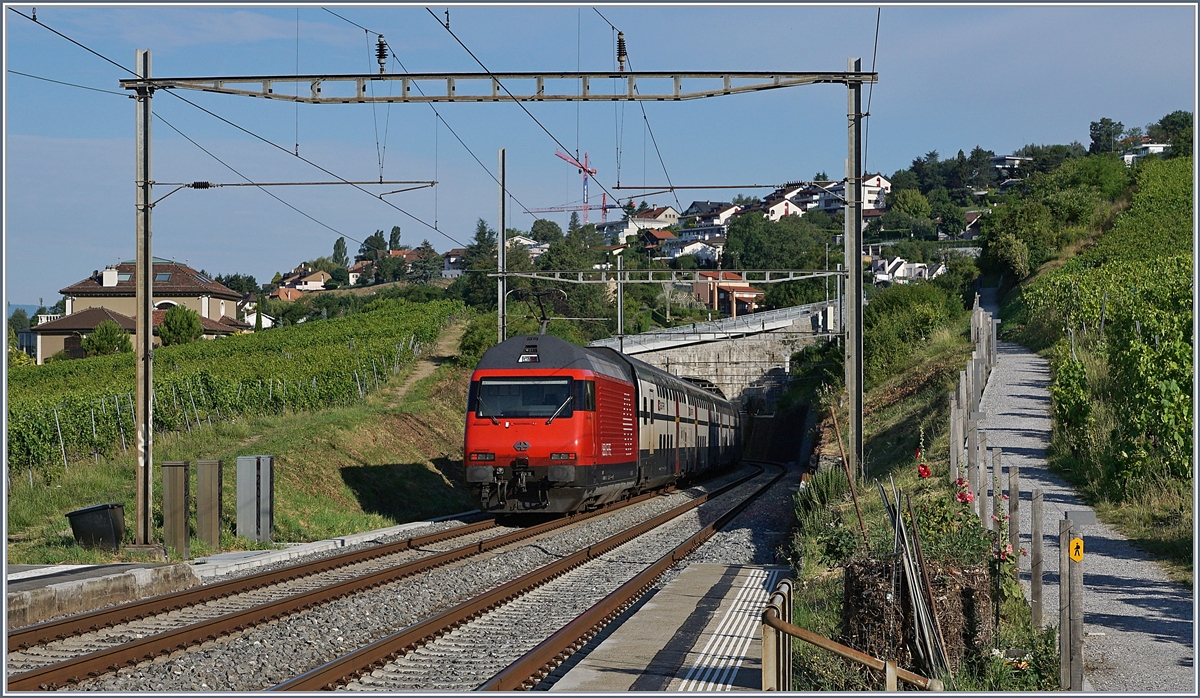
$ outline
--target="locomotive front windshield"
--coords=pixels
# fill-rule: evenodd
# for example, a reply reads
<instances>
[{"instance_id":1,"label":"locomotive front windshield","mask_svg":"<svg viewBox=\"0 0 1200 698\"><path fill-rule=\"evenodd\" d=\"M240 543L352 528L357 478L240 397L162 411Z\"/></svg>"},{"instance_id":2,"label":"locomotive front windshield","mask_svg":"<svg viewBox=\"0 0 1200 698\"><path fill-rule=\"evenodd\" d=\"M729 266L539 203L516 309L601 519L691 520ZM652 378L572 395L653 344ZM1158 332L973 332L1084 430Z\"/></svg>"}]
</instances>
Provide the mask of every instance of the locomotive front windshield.
<instances>
[{"instance_id":1,"label":"locomotive front windshield","mask_svg":"<svg viewBox=\"0 0 1200 698\"><path fill-rule=\"evenodd\" d=\"M572 378L484 378L480 380L475 407L477 416L483 418L569 418L573 413Z\"/></svg>"}]
</instances>

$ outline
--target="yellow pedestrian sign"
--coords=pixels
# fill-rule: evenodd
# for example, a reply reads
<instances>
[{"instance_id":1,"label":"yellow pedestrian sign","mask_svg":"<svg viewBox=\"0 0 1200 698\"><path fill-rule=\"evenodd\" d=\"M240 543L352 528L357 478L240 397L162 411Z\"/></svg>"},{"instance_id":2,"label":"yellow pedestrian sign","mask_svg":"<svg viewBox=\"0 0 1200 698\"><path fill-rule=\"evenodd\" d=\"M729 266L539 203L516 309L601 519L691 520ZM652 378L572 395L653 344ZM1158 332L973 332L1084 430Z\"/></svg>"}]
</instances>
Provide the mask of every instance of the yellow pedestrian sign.
<instances>
[{"instance_id":1,"label":"yellow pedestrian sign","mask_svg":"<svg viewBox=\"0 0 1200 698\"><path fill-rule=\"evenodd\" d=\"M1082 562L1084 554L1083 538L1074 538L1070 541L1069 550L1069 555L1072 560L1076 562Z\"/></svg>"}]
</instances>

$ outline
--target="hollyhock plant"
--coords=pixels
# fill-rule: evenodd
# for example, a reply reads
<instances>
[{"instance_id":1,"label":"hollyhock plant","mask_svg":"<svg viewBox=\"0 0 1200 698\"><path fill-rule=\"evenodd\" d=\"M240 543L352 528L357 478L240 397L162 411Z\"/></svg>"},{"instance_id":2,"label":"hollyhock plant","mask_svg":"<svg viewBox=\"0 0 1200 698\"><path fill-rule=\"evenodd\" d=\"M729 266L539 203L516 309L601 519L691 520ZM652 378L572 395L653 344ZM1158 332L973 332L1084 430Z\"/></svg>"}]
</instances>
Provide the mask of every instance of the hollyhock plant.
<instances>
[{"instance_id":1,"label":"hollyhock plant","mask_svg":"<svg viewBox=\"0 0 1200 698\"><path fill-rule=\"evenodd\" d=\"M931 471L929 467L922 463L918 467L918 473L921 478L927 478L931 476Z\"/></svg>"}]
</instances>

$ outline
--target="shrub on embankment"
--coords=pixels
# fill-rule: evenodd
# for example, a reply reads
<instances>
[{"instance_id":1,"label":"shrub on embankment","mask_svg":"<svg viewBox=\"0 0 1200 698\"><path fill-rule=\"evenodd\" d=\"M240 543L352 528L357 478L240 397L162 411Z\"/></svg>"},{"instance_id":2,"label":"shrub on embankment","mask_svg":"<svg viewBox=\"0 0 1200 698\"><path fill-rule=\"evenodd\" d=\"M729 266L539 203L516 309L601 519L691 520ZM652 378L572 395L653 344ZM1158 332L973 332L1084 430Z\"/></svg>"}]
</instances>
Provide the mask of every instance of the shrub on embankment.
<instances>
[{"instance_id":1,"label":"shrub on embankment","mask_svg":"<svg viewBox=\"0 0 1200 698\"><path fill-rule=\"evenodd\" d=\"M399 300L376 301L361 312L342 318L309 321L303 324L155 350L154 423L156 432L191 430L200 421L232 420L242 416L317 409L356 402L382 385L403 364L413 359L415 345L433 343L442 327L463 308L458 300L417 304ZM8 381L8 466L44 469L69 461L133 447L134 360L126 353L10 369Z\"/></svg>"},{"instance_id":2,"label":"shrub on embankment","mask_svg":"<svg viewBox=\"0 0 1200 698\"><path fill-rule=\"evenodd\" d=\"M1192 158L1145 161L1138 169L1130 207L1093 244L1058 268L1036 278L1005 303L1020 324L1016 329L1020 342L1046 348L1053 376L1051 388L1055 431L1050 460L1133 540L1180 563L1185 580L1191 573L1193 407L1191 396L1193 377L1193 243Z\"/></svg>"}]
</instances>

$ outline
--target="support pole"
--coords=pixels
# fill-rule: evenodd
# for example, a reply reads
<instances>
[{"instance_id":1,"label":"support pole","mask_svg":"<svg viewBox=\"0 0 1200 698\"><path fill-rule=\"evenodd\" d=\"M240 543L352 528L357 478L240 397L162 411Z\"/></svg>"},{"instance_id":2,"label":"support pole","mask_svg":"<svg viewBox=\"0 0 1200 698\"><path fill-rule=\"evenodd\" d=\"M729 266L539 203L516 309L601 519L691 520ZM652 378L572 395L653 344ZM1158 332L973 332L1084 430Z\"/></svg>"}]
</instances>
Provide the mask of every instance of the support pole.
<instances>
[{"instance_id":1,"label":"support pole","mask_svg":"<svg viewBox=\"0 0 1200 698\"><path fill-rule=\"evenodd\" d=\"M135 412L136 478L136 545L150 545L153 532L153 466L151 393L153 384L152 297L153 268L151 224L152 194L151 157L152 87L147 86L136 89L136 194L135 345L136 401ZM139 78L148 79L151 75L151 51L135 50L136 71Z\"/></svg>"},{"instance_id":2,"label":"support pole","mask_svg":"<svg viewBox=\"0 0 1200 698\"><path fill-rule=\"evenodd\" d=\"M503 342L506 338L506 302L507 286L505 274L506 270L507 245L505 225L506 215L506 156L504 148L500 148L498 156L499 204L499 220L497 230L497 270L499 274L497 278L498 324L498 342Z\"/></svg>"},{"instance_id":3,"label":"support pole","mask_svg":"<svg viewBox=\"0 0 1200 698\"><path fill-rule=\"evenodd\" d=\"M846 201L844 239L844 261L849 272L846 278L847 326L847 338L845 359L846 381L849 398L848 442L851 472L860 472L863 452L863 336L863 311L862 307L863 281L861 257L862 241L862 129L861 82L847 81L848 95L848 132L846 170ZM847 67L848 72L861 72L861 59L850 58Z\"/></svg>"},{"instance_id":4,"label":"support pole","mask_svg":"<svg viewBox=\"0 0 1200 698\"><path fill-rule=\"evenodd\" d=\"M619 351L623 353L624 349L623 343L625 334L623 294L623 275L622 271L623 267L623 256L618 253L616 258L617 274L617 279L616 283L617 291L617 309L618 323L617 332L619 347Z\"/></svg>"},{"instance_id":5,"label":"support pole","mask_svg":"<svg viewBox=\"0 0 1200 698\"><path fill-rule=\"evenodd\" d=\"M1068 519L1059 520L1059 624L1058 631L1060 670L1060 690L1072 690L1070 666L1070 646L1072 641L1070 619L1071 590L1069 582L1069 546L1071 534L1072 522Z\"/></svg>"}]
</instances>

